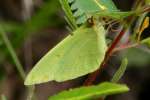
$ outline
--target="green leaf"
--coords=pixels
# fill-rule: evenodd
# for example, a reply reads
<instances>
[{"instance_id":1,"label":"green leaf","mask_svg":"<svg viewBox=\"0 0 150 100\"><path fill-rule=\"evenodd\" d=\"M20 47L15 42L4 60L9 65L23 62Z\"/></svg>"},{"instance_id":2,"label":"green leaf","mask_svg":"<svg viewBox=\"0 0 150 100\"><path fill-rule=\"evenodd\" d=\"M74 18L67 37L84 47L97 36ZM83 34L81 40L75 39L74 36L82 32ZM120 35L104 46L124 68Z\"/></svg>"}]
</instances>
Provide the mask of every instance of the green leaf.
<instances>
[{"instance_id":1,"label":"green leaf","mask_svg":"<svg viewBox=\"0 0 150 100\"><path fill-rule=\"evenodd\" d=\"M147 38L141 41L142 44L146 44L149 48L150 46L150 37L148 38Z\"/></svg>"},{"instance_id":2,"label":"green leaf","mask_svg":"<svg viewBox=\"0 0 150 100\"><path fill-rule=\"evenodd\" d=\"M119 68L115 74L114 75L111 81L112 82L117 83L121 78L125 72L125 71L127 67L128 62L127 58L124 58L122 61L122 62Z\"/></svg>"},{"instance_id":3,"label":"green leaf","mask_svg":"<svg viewBox=\"0 0 150 100\"><path fill-rule=\"evenodd\" d=\"M88 99L93 100L93 98L98 98L98 97L110 95L115 94L121 93L129 91L129 88L125 85L116 84L114 83L113 83L106 82L102 83L96 86L91 86L78 88L74 89L70 89L69 91L64 91L60 93L49 98L49 100L86 100Z\"/></svg>"},{"instance_id":4,"label":"green leaf","mask_svg":"<svg viewBox=\"0 0 150 100\"><path fill-rule=\"evenodd\" d=\"M54 80L60 82L73 79L84 75L92 72L98 69L100 65L104 58L106 50L105 35L105 31L102 25L98 25L96 26L94 25L93 27L89 27L83 26L76 30L73 34L68 36L51 50L38 62L32 70L27 77L26 82L25 80L25 85L29 85L41 83L50 81Z\"/></svg>"},{"instance_id":5,"label":"green leaf","mask_svg":"<svg viewBox=\"0 0 150 100\"><path fill-rule=\"evenodd\" d=\"M66 17L65 17L67 22L68 22L69 25L72 29L73 30L77 29L78 26L76 24L75 19L73 15L72 11L69 4L68 0L60 0L60 3L64 12L65 12Z\"/></svg>"},{"instance_id":6,"label":"green leaf","mask_svg":"<svg viewBox=\"0 0 150 100\"><path fill-rule=\"evenodd\" d=\"M141 67L141 68L145 66L149 65L150 53L148 52L146 52L148 51L141 48L130 48L128 49L127 49L121 52L120 57L120 59L123 59L125 56L128 60L128 65L134 67Z\"/></svg>"},{"instance_id":7,"label":"green leaf","mask_svg":"<svg viewBox=\"0 0 150 100\"><path fill-rule=\"evenodd\" d=\"M136 13L133 11L124 12L118 11L102 11L104 12L99 11L98 12L90 13L88 14L93 15L97 17L107 17L115 19L120 19L118 20L125 18L134 14Z\"/></svg>"},{"instance_id":8,"label":"green leaf","mask_svg":"<svg viewBox=\"0 0 150 100\"><path fill-rule=\"evenodd\" d=\"M76 23L79 24L81 24L85 22L90 16L88 16L85 14L92 13L99 11L105 11L103 10L108 11L118 11L118 10L112 0L86 0L86 3L85 0L67 0L71 3L74 3L71 5L71 9L74 10L76 10L74 14L74 15L77 19ZM106 9L103 9L104 8Z\"/></svg>"}]
</instances>

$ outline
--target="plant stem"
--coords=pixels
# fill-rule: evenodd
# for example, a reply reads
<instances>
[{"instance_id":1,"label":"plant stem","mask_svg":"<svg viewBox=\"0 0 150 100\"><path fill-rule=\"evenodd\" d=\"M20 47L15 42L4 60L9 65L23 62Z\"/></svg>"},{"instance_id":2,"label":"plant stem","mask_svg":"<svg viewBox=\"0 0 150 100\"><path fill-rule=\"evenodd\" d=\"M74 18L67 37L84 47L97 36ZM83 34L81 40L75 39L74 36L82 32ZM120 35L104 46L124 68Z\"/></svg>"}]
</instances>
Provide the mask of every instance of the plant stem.
<instances>
[{"instance_id":1,"label":"plant stem","mask_svg":"<svg viewBox=\"0 0 150 100\"><path fill-rule=\"evenodd\" d=\"M113 51L114 54L116 52L119 51L130 48L136 47L140 44L138 43L134 43L136 44L127 45L115 48Z\"/></svg>"},{"instance_id":2,"label":"plant stem","mask_svg":"<svg viewBox=\"0 0 150 100\"><path fill-rule=\"evenodd\" d=\"M3 41L8 49L9 52L11 56L13 61L14 61L14 65L15 64L18 71L20 75L23 80L25 79L25 73L23 69L23 67L20 62L15 52L15 51L12 46L7 36L3 30L1 26L0 33L1 37L2 36Z\"/></svg>"},{"instance_id":3,"label":"plant stem","mask_svg":"<svg viewBox=\"0 0 150 100\"><path fill-rule=\"evenodd\" d=\"M4 31L2 26L0 26L0 34L9 52L14 62L14 64L15 64L18 71L20 75L24 82L25 79L25 75L26 76L24 71L23 68L23 67L20 62L15 52L15 51L12 46L11 43L8 38ZM27 99L28 100L32 100L32 99L34 95L34 86L30 86L32 87L28 87L29 91L29 93Z\"/></svg>"},{"instance_id":4,"label":"plant stem","mask_svg":"<svg viewBox=\"0 0 150 100\"><path fill-rule=\"evenodd\" d=\"M116 38L112 43L112 44L109 48L106 53L106 59L108 59L108 58L112 53L113 50L119 42L125 33L125 32L127 29L128 28L123 28Z\"/></svg>"},{"instance_id":5,"label":"plant stem","mask_svg":"<svg viewBox=\"0 0 150 100\"><path fill-rule=\"evenodd\" d=\"M123 36L126 32L126 30L130 27L132 23L135 19L133 16L129 16L127 20L126 20L124 25L125 25L118 35L116 37L109 48L108 49L106 53L105 57L101 65L100 65L102 69L106 64L106 63L111 55L112 55L113 51L118 43L119 43ZM99 68L98 70L89 75L87 79L85 81L83 85L92 85L92 84L95 80L98 75L99 75L100 71ZM141 7L141 3L140 0L137 0L134 5L132 9L132 10L139 9ZM149 10L149 9L149 8L143 11L144 12Z\"/></svg>"},{"instance_id":6,"label":"plant stem","mask_svg":"<svg viewBox=\"0 0 150 100\"><path fill-rule=\"evenodd\" d=\"M33 100L34 98L34 94L35 86L33 85L34 86L29 86L28 89L28 93L27 100Z\"/></svg>"},{"instance_id":7,"label":"plant stem","mask_svg":"<svg viewBox=\"0 0 150 100\"><path fill-rule=\"evenodd\" d=\"M125 20L124 26L122 30L120 32L116 37L110 46L107 51L104 59L101 65L99 66L102 68L104 68L106 65L106 63L112 54L114 49L120 41L125 33L126 33L126 29L127 31L128 29L133 21L134 21L134 18L131 16L130 15L126 21ZM83 85L89 86L87 85L92 85L92 83L93 83L100 72L99 68L98 70L89 75L89 76L85 81Z\"/></svg>"}]
</instances>

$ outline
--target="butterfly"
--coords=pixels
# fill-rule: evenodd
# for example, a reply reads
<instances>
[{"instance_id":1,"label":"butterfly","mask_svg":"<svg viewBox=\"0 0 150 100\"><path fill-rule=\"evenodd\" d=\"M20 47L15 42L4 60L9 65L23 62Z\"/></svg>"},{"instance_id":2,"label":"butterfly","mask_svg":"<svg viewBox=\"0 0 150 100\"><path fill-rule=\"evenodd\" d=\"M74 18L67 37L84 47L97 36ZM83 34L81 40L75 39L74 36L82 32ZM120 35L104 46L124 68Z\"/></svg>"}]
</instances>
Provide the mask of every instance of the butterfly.
<instances>
[{"instance_id":1,"label":"butterfly","mask_svg":"<svg viewBox=\"0 0 150 100\"><path fill-rule=\"evenodd\" d=\"M105 40L105 30L103 26L101 25L94 25L90 27L86 26L88 25L83 25L75 31L74 30L73 35L69 35L51 50L43 57L41 59L33 68L28 75L25 81L25 85L30 85L37 84L50 81L55 81L60 82L64 81L69 80L80 77L89 73L93 72L98 69L104 58L107 47Z\"/></svg>"}]
</instances>

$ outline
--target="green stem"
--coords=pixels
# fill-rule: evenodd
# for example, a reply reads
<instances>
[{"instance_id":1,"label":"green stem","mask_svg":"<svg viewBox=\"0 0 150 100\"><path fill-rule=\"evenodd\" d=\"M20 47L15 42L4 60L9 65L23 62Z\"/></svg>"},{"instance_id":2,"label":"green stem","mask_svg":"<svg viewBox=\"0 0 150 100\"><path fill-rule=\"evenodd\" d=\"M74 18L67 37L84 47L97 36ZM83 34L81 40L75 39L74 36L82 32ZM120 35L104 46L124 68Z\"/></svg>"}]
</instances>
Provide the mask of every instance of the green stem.
<instances>
[{"instance_id":1,"label":"green stem","mask_svg":"<svg viewBox=\"0 0 150 100\"><path fill-rule=\"evenodd\" d=\"M3 41L8 49L9 52L14 62L14 64L15 64L18 71L20 75L23 80L25 79L25 73L23 69L23 67L20 62L15 52L15 51L12 46L7 36L2 28L2 26L0 30L0 34L2 37Z\"/></svg>"},{"instance_id":2,"label":"green stem","mask_svg":"<svg viewBox=\"0 0 150 100\"><path fill-rule=\"evenodd\" d=\"M34 98L34 94L35 86L33 85L34 86L29 86L28 91L28 93L27 100L33 100Z\"/></svg>"},{"instance_id":3,"label":"green stem","mask_svg":"<svg viewBox=\"0 0 150 100\"><path fill-rule=\"evenodd\" d=\"M11 43L8 38L6 34L5 35L5 31L4 31L2 26L0 26L0 34L9 52L13 60L20 75L24 82L25 78L25 76L26 76L24 71L23 68L23 67L20 62L15 52L15 51L12 46ZM32 100L32 99L34 96L34 86L30 86L32 87L28 87L29 93L27 99L28 100Z\"/></svg>"}]
</instances>

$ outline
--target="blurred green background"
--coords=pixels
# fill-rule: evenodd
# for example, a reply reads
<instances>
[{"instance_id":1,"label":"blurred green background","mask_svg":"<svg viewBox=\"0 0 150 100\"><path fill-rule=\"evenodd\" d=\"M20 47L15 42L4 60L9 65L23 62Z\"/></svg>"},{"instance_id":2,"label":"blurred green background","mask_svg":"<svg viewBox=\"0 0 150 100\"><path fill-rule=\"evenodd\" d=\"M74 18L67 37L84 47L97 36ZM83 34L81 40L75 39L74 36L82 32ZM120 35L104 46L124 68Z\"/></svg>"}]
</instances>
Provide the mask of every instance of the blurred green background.
<instances>
[{"instance_id":1,"label":"blurred green background","mask_svg":"<svg viewBox=\"0 0 150 100\"><path fill-rule=\"evenodd\" d=\"M64 38L68 33L66 26L67 25L64 19L64 14L62 10L58 0L4 0L0 0L0 28L6 32L8 37L16 52L21 62L24 67L25 72L28 73L35 63L48 51ZM150 67L150 49L143 47L140 48L135 48L124 50L114 55L110 60L106 69L102 73L99 80L106 80L110 78L115 71L120 65L120 61L123 57L127 57L129 61L128 69L120 82L125 83L132 89L129 93L113 96L108 98L108 100L149 100L150 86L150 73L149 75ZM16 69L12 59L0 35L0 95L5 95L7 98L7 100L25 100L27 94L27 90L22 81ZM48 96L52 95L56 93L65 89L69 89L71 87L76 87L82 84L86 76L79 78L74 80L61 83L51 82L43 84L37 85L35 90L36 96L36 100L46 100ZM117 7L124 11L128 11L131 7L135 0L114 0ZM150 27L143 31L147 34L150 33Z\"/></svg>"}]
</instances>

